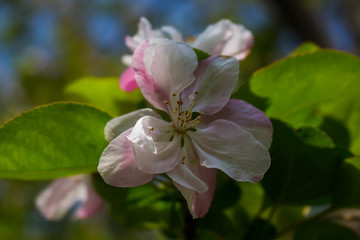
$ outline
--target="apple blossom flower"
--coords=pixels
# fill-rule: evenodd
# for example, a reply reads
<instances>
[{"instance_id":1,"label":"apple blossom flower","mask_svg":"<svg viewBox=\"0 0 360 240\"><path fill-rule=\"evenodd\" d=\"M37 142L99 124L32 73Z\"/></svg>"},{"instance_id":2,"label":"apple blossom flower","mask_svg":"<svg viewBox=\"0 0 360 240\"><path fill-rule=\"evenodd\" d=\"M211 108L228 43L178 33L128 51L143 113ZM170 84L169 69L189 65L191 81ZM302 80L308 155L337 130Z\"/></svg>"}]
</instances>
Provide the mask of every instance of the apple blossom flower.
<instances>
[{"instance_id":1,"label":"apple blossom flower","mask_svg":"<svg viewBox=\"0 0 360 240\"><path fill-rule=\"evenodd\" d=\"M195 48L199 49L212 55L216 55L233 56L240 61L244 59L249 54L254 42L252 33L243 26L241 25L232 23L230 20L225 19L207 27L204 32L199 35L191 45Z\"/></svg>"},{"instance_id":2,"label":"apple blossom flower","mask_svg":"<svg viewBox=\"0 0 360 240\"><path fill-rule=\"evenodd\" d=\"M171 26L163 26L159 29L152 29L151 23L144 17L141 17L138 26L138 31L135 35L131 36L125 36L125 42L126 46L133 52L140 44L149 39L156 38L169 38L175 41L183 41L182 35L178 30ZM134 76L134 70L130 67L120 76L120 87L125 91L129 92L135 90L137 86ZM123 63L128 66L132 65L131 64L131 55L124 55L122 58Z\"/></svg>"},{"instance_id":3,"label":"apple blossom flower","mask_svg":"<svg viewBox=\"0 0 360 240\"><path fill-rule=\"evenodd\" d=\"M223 19L212 25L210 25L196 38L192 41L187 43L196 48L213 55L233 56L239 61L243 60L250 52L250 50L253 45L253 34L243 26L238 24L235 24L229 20ZM154 38L168 38L177 42L182 42L183 38L180 32L173 27L169 26L164 26L159 29L153 30L150 23L146 18L142 17L139 24L138 31L133 37L126 36L125 40L126 44L132 52L142 43L147 40ZM120 87L125 91L132 91L136 89L137 85L134 76L133 71L130 66L120 77ZM127 66L131 65L131 55L125 55L122 59Z\"/></svg>"},{"instance_id":4,"label":"apple blossom flower","mask_svg":"<svg viewBox=\"0 0 360 240\"><path fill-rule=\"evenodd\" d=\"M37 207L45 218L51 220L58 220L64 217L69 211L69 210L78 205L76 210L75 208L75 217L81 219L90 217L96 214L101 208L103 204L103 201L93 188L90 181L90 177L87 175L77 175L69 177L56 179L45 189L39 195L36 200L36 205Z\"/></svg>"},{"instance_id":5,"label":"apple blossom flower","mask_svg":"<svg viewBox=\"0 0 360 240\"><path fill-rule=\"evenodd\" d=\"M187 44L173 41L166 39L159 38L147 40L135 50L132 60L136 80L144 97L157 109L165 111L169 116L170 122L165 121L154 111L150 109L142 109L110 120L105 127L105 137L110 142L99 160L98 171L107 184L119 187L132 187L142 185L151 181L155 174L166 173L187 201L189 209L194 218L204 216L207 212L212 201L216 182L216 170L220 169L235 180L255 182L260 181L270 165L270 158L268 150L272 139L272 126L270 121L263 112L241 100L229 99L238 79L239 63L234 57L213 56L199 62L194 50Z\"/></svg>"}]
</instances>

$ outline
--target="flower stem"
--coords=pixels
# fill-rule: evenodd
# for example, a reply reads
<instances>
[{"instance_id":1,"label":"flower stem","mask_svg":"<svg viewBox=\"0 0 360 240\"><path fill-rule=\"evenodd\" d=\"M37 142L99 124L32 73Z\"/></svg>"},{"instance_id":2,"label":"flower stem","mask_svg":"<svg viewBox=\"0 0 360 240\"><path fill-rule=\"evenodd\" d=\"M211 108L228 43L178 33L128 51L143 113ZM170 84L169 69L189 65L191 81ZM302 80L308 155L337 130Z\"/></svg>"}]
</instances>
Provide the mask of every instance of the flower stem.
<instances>
[{"instance_id":1,"label":"flower stem","mask_svg":"<svg viewBox=\"0 0 360 240\"><path fill-rule=\"evenodd\" d=\"M183 229L183 233L186 240L191 240L195 239L197 227L196 222L196 220L194 220L191 214L188 209L186 201L181 201L182 207L184 214L184 219L185 225Z\"/></svg>"}]
</instances>

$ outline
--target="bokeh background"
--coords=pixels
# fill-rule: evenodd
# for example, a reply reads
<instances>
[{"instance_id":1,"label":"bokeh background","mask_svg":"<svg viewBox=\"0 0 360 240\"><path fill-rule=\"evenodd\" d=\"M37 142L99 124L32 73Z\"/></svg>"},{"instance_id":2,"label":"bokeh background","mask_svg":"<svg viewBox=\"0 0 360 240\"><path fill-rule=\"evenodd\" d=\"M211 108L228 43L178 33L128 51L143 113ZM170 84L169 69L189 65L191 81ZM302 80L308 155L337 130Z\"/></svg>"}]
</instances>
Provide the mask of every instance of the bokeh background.
<instances>
[{"instance_id":1,"label":"bokeh background","mask_svg":"<svg viewBox=\"0 0 360 240\"><path fill-rule=\"evenodd\" d=\"M246 79L256 70L288 55L292 50L305 41L311 41L323 47L339 49L356 55L360 55L360 0L175 0L121 0L117 1L105 0L0 0L0 125L14 116L35 106L68 99L63 89L66 85L83 76L119 76L125 68L121 61L121 56L129 52L124 43L124 36L135 34L140 16L146 16L155 28L165 25L172 25L181 31L184 37L195 36L204 30L206 26L223 18L228 18L234 22L243 24L255 34L255 45L250 55L241 65L241 76ZM161 239L157 232L130 232L127 238L123 230L111 219L106 211L94 218L83 221L74 221L69 218L59 222L49 222L43 219L34 207L34 199L47 182L31 182L0 180L0 239L144 239L144 235L150 239Z\"/></svg>"}]
</instances>

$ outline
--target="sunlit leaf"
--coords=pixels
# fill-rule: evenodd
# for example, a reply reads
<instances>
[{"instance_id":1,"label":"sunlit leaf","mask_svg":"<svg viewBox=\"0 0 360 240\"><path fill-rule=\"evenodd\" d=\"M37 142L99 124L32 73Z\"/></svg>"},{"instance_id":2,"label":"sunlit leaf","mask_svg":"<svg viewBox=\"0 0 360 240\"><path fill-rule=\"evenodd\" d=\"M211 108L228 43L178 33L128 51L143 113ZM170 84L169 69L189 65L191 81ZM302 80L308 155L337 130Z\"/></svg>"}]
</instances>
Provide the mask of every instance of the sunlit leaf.
<instances>
[{"instance_id":1,"label":"sunlit leaf","mask_svg":"<svg viewBox=\"0 0 360 240\"><path fill-rule=\"evenodd\" d=\"M89 173L95 171L98 164L99 158L107 143L104 137L104 126L111 118L108 114L88 105L72 103L58 103L49 105L42 106L18 116L3 125L0 129L0 177L4 178L25 179L44 179L53 178L82 173Z\"/></svg>"},{"instance_id":2,"label":"sunlit leaf","mask_svg":"<svg viewBox=\"0 0 360 240\"><path fill-rule=\"evenodd\" d=\"M139 89L132 92L126 92L121 90L119 86L119 79L115 77L106 77L102 78L96 77L85 77L78 80L67 86L64 92L70 95L72 100L80 101L94 105L116 116L124 114L133 111L137 109L138 105L143 99L143 98Z\"/></svg>"},{"instance_id":3,"label":"sunlit leaf","mask_svg":"<svg viewBox=\"0 0 360 240\"><path fill-rule=\"evenodd\" d=\"M299 55L310 53L320 50L322 49L317 45L314 43L310 42L306 42L302 44L293 51L290 56L294 56Z\"/></svg>"},{"instance_id":4,"label":"sunlit leaf","mask_svg":"<svg viewBox=\"0 0 360 240\"><path fill-rule=\"evenodd\" d=\"M339 125L340 129L344 128L348 131L348 135L344 134L338 135L336 131L327 132L333 140L349 137L351 141L342 140L338 143L349 143L349 146L341 146L345 148L349 147L355 153L360 153L360 84L360 60L356 57L345 53L328 50L321 50L310 53L287 58L265 68L255 73L250 82L251 90L257 95L267 99L268 108L266 110L267 116L278 118L286 121L295 126L300 126L304 124L315 126L320 126L323 121L324 117L332 119Z\"/></svg>"}]
</instances>

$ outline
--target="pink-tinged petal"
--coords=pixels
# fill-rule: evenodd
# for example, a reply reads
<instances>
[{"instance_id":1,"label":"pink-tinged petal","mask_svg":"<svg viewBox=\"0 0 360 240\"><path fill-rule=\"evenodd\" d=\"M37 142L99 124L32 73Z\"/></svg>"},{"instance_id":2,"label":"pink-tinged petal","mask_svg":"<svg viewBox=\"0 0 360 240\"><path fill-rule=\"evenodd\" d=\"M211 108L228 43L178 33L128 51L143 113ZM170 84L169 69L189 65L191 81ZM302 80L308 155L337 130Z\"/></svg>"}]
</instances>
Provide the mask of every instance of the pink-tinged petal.
<instances>
[{"instance_id":1,"label":"pink-tinged petal","mask_svg":"<svg viewBox=\"0 0 360 240\"><path fill-rule=\"evenodd\" d=\"M182 194L187 201L188 207L193 217L197 218L205 216L208 211L210 206L213 199L215 189L216 185L216 169L212 169L203 167L198 164L198 167L192 170L195 174L205 182L209 187L207 191L202 193L199 193L191 189L189 189L175 182L173 183Z\"/></svg>"},{"instance_id":2,"label":"pink-tinged petal","mask_svg":"<svg viewBox=\"0 0 360 240\"><path fill-rule=\"evenodd\" d=\"M269 149L271 145L272 139L273 130L272 125L268 117L263 112L252 105L242 100L234 99L230 99L226 105L219 111L212 115L206 115L201 118L201 123L205 125L209 124L213 121L219 119L223 119L231 121L235 123L250 133L260 142L267 148Z\"/></svg>"},{"instance_id":3,"label":"pink-tinged petal","mask_svg":"<svg viewBox=\"0 0 360 240\"><path fill-rule=\"evenodd\" d=\"M193 173L187 165L183 164L178 164L175 168L167 172L167 175L175 182L181 185L186 188L196 191L199 193L207 192L208 188L208 187L205 182L204 182Z\"/></svg>"},{"instance_id":4,"label":"pink-tinged petal","mask_svg":"<svg viewBox=\"0 0 360 240\"><path fill-rule=\"evenodd\" d=\"M128 69L124 71L120 78L120 88L125 91L128 92L130 92L134 90L138 87L135 78L135 72L133 68L129 67Z\"/></svg>"},{"instance_id":5,"label":"pink-tinged petal","mask_svg":"<svg viewBox=\"0 0 360 240\"><path fill-rule=\"evenodd\" d=\"M174 168L181 160L181 153L180 146L181 136L175 132L174 133L173 123L169 123L159 119L149 116L147 116L142 118L137 122L128 138L133 143L133 147L136 158L137 165L140 171L151 174L164 173Z\"/></svg>"},{"instance_id":6,"label":"pink-tinged petal","mask_svg":"<svg viewBox=\"0 0 360 240\"><path fill-rule=\"evenodd\" d=\"M220 119L210 123L209 125L204 128L198 127L195 132L189 131L188 135L192 138L195 148L195 149L199 156L201 165L210 168L216 168L221 170L234 179L238 181L245 181L256 182L260 180L270 166L270 156L266 147L245 130L238 125L230 121Z\"/></svg>"},{"instance_id":7,"label":"pink-tinged petal","mask_svg":"<svg viewBox=\"0 0 360 240\"><path fill-rule=\"evenodd\" d=\"M81 219L88 218L93 216L97 214L102 208L104 204L104 203L102 199L97 193L89 180L87 183L87 199L85 203L76 211L76 213L75 217Z\"/></svg>"},{"instance_id":8,"label":"pink-tinged petal","mask_svg":"<svg viewBox=\"0 0 360 240\"><path fill-rule=\"evenodd\" d=\"M222 20L212 25L208 26L206 30L198 36L193 44L194 47L211 54L212 55L219 55L234 56L237 60L241 60L245 58L248 54L250 50L253 45L253 36L251 32L241 25L235 24L228 20Z\"/></svg>"},{"instance_id":9,"label":"pink-tinged petal","mask_svg":"<svg viewBox=\"0 0 360 240\"><path fill-rule=\"evenodd\" d=\"M99 163L98 167L98 171L106 183L118 187L133 187L142 185L152 180L153 175L149 174L143 172L138 169L133 151L132 144L126 137L131 133L132 129L128 129L113 140L109 144L102 154Z\"/></svg>"},{"instance_id":10,"label":"pink-tinged petal","mask_svg":"<svg viewBox=\"0 0 360 240\"><path fill-rule=\"evenodd\" d=\"M36 205L37 207L45 218L51 220L58 220L64 217L73 206L84 203L87 199L87 189L85 181L86 177L85 175L78 175L76 176L56 179L43 191L39 195L36 200Z\"/></svg>"},{"instance_id":11,"label":"pink-tinged petal","mask_svg":"<svg viewBox=\"0 0 360 240\"><path fill-rule=\"evenodd\" d=\"M182 149L182 156L181 163L179 164L173 169L167 172L167 175L175 182L179 184L188 189L191 189L199 193L207 192L208 188L207 184L197 176L195 174L191 169L197 169L200 165L198 157L193 147L190 139L186 135L184 138L184 146L180 149Z\"/></svg>"},{"instance_id":12,"label":"pink-tinged petal","mask_svg":"<svg viewBox=\"0 0 360 240\"><path fill-rule=\"evenodd\" d=\"M152 39L145 42L136 49L133 55L132 66L135 70L135 78L145 98L155 107L162 110L167 111L167 106L164 101L169 101L169 95L175 93L180 93L184 88L188 86L194 81L194 77L193 73L197 66L197 58L193 49L189 46L183 43L176 43L167 39L160 38L156 39Z\"/></svg>"},{"instance_id":13,"label":"pink-tinged petal","mask_svg":"<svg viewBox=\"0 0 360 240\"><path fill-rule=\"evenodd\" d=\"M146 109L141 109L121 116L113 119L108 122L107 123L104 130L106 140L109 142L114 139L122 133L130 128L132 128L136 123L139 119L145 116L151 116L159 118L162 118L156 112L149 108L144 108Z\"/></svg>"},{"instance_id":14,"label":"pink-tinged petal","mask_svg":"<svg viewBox=\"0 0 360 240\"><path fill-rule=\"evenodd\" d=\"M145 41L149 39L161 37L166 37L158 30L153 30L151 25L149 21L144 17L141 17L138 26L138 32L133 36L132 37L128 36L125 37L125 42L127 46L132 51L133 51L141 44Z\"/></svg>"},{"instance_id":15,"label":"pink-tinged petal","mask_svg":"<svg viewBox=\"0 0 360 240\"><path fill-rule=\"evenodd\" d=\"M221 55L233 56L239 61L245 59L248 54L250 53L251 49L254 44L254 38L251 32L241 25L234 24L229 21L228 24L228 30L233 34L230 38L226 43L223 48L221 52Z\"/></svg>"},{"instance_id":16,"label":"pink-tinged petal","mask_svg":"<svg viewBox=\"0 0 360 240\"><path fill-rule=\"evenodd\" d=\"M228 101L234 88L237 84L239 71L239 62L234 58L218 57L214 56L207 59L200 61L197 69L195 73L196 79L188 88L186 88L182 94L182 98L186 107L189 97L195 96L195 102L193 111L205 114L213 114L223 108L223 107Z\"/></svg>"}]
</instances>

